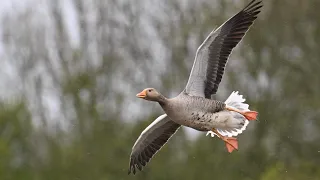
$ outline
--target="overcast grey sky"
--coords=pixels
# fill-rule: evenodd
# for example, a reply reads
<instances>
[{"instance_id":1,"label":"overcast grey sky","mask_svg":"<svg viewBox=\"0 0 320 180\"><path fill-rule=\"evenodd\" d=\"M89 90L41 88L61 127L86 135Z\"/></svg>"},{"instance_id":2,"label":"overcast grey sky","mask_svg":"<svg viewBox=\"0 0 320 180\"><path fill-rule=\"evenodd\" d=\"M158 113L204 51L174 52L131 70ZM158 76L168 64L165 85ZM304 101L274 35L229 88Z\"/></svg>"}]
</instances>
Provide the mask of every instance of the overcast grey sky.
<instances>
[{"instance_id":1,"label":"overcast grey sky","mask_svg":"<svg viewBox=\"0 0 320 180\"><path fill-rule=\"evenodd\" d=\"M4 52L3 46L2 35L2 28L5 28L0 26L0 57L1 61L0 74L0 99L5 99L5 101L13 101L17 96L15 95L21 91L21 86L18 73L16 67L11 63L12 57L8 57L8 53ZM38 14L40 18L35 21L43 22L48 19L44 16L48 15L47 10L47 4L48 0L0 0L0 20L2 21L2 25L5 25L3 18L6 16L13 16L18 14L22 11L28 6L32 6L32 11L34 11ZM75 11L71 7L69 0L64 0L62 6L63 12L66 18L65 19L67 23L68 30L73 32L69 34L74 44L78 44L77 40L80 38L77 37L78 33L74 33L78 29L74 19L75 17ZM44 95L44 101L47 105L49 119L60 119L56 116L58 115L59 107L57 99L51 94L50 89L46 91L47 95ZM33 103L30 103L28 108L33 109ZM37 124L37 119L33 121Z\"/></svg>"},{"instance_id":2,"label":"overcast grey sky","mask_svg":"<svg viewBox=\"0 0 320 180\"><path fill-rule=\"evenodd\" d=\"M48 15L47 7L46 4L51 0L0 0L0 19L6 15L10 16L11 15L17 14L27 6L32 6L32 11L41 13L36 15L41 18L36 18L36 21L46 22L46 18L42 16ZM56 0L61 2L61 8L66 26L68 30L69 34L70 41L73 46L78 46L80 40L79 36L77 15L70 0ZM10 93L14 93L18 88L14 87L20 84L14 83L17 76L14 69L10 63L3 61L0 72L0 97L10 96ZM52 114L50 119L62 119L54 115L58 115L59 107L58 102L53 97L58 94L53 95L49 93L44 99L46 101L47 107ZM144 9L145 13L150 13L154 14L155 12L160 11L156 14L162 13L161 12L161 2L154 0L149 0L143 5L145 5ZM131 112L127 112L127 116L133 117L136 115L133 113L142 114L133 107L138 107L136 103L132 102L132 99L128 98L129 102L128 103L127 109L132 111ZM165 54L161 52L161 47L158 46L152 51L156 54ZM4 57L4 54L1 42L1 35L0 37L0 57ZM163 61L158 64L166 66ZM217 24L213 24L212 27L213 28L219 25ZM161 74L161 69L165 68L159 68L159 74ZM193 131L195 130L188 129L188 131ZM143 26L147 28L149 26L145 25ZM188 1L189 0L184 0L180 2ZM162 57L161 60L165 59L165 57ZM3 59L11 59L9 58L0 58ZM1 33L1 27L0 29L0 35ZM86 8L91 8L86 6ZM155 74L155 78L157 77Z\"/></svg>"}]
</instances>

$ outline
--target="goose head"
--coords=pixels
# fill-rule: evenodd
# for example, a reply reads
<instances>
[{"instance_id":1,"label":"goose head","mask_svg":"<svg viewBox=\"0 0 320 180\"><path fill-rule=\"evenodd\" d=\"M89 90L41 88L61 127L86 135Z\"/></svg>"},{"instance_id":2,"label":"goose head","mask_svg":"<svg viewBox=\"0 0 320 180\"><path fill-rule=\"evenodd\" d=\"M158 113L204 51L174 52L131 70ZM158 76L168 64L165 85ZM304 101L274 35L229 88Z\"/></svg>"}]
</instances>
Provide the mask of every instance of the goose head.
<instances>
[{"instance_id":1,"label":"goose head","mask_svg":"<svg viewBox=\"0 0 320 180\"><path fill-rule=\"evenodd\" d=\"M152 88L146 88L136 95L139 99L140 98L150 101L154 101L158 102L163 99L163 97L156 89Z\"/></svg>"}]
</instances>

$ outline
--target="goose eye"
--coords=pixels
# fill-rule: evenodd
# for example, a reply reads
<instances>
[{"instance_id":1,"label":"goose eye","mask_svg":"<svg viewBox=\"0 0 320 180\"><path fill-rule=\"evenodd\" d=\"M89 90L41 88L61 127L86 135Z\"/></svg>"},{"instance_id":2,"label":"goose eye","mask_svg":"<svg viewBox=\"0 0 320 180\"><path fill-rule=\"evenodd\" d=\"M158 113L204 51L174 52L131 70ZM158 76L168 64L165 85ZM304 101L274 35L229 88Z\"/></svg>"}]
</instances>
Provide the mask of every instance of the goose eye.
<instances>
[{"instance_id":1,"label":"goose eye","mask_svg":"<svg viewBox=\"0 0 320 180\"><path fill-rule=\"evenodd\" d=\"M153 90L149 89L148 92L151 92Z\"/></svg>"}]
</instances>

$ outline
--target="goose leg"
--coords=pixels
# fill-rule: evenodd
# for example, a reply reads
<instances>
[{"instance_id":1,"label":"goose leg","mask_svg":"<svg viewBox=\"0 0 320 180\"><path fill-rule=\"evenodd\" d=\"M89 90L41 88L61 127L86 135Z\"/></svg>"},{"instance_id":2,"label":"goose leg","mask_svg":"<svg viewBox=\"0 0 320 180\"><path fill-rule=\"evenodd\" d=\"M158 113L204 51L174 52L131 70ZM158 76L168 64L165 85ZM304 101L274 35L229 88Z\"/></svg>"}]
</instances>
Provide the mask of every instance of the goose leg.
<instances>
[{"instance_id":1,"label":"goose leg","mask_svg":"<svg viewBox=\"0 0 320 180\"><path fill-rule=\"evenodd\" d=\"M245 117L246 119L250 121L251 120L256 120L258 113L259 112L253 111L242 111L233 107L226 105L225 109L231 111L233 111L239 113Z\"/></svg>"},{"instance_id":2,"label":"goose leg","mask_svg":"<svg viewBox=\"0 0 320 180\"><path fill-rule=\"evenodd\" d=\"M218 137L224 141L226 145L226 147L229 153L230 153L234 150L238 150L238 142L236 138L231 137L227 137L220 134L217 130L213 128L211 131L215 133Z\"/></svg>"}]
</instances>

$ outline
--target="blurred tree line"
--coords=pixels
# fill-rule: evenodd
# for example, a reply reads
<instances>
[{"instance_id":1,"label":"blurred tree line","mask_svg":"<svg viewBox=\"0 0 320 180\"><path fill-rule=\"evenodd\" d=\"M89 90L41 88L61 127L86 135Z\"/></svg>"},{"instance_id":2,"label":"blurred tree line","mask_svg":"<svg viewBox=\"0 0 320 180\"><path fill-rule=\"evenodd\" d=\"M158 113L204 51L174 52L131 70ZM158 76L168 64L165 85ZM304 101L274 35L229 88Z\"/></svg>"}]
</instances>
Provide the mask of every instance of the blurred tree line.
<instances>
[{"instance_id":1,"label":"blurred tree line","mask_svg":"<svg viewBox=\"0 0 320 180\"><path fill-rule=\"evenodd\" d=\"M227 153L222 142L215 138L205 137L204 133L198 134L187 132L185 128L181 129L141 173L135 176L127 176L128 161L132 146L142 130L162 112L158 104L137 100L134 95L143 88L153 86L168 96L174 96L184 88L190 71L197 48L213 28L218 26L245 6L248 1L227 0L175 1L138 0L134 1L100 0L89 1L81 0L57 1L53 0L41 1L34 0L27 3L26 7L8 12L2 19L2 38L3 44L2 69L10 70L10 74L1 78L5 94L15 93L10 96L2 95L0 105L0 180L31 180L69 180L172 179L206 179L283 180L320 179L320 102L320 70L320 19L320 1L314 0L305 1L297 0L265 0L263 11L240 45L234 50L216 98L223 100L234 90L239 90L247 99L253 109L260 111L259 121L250 124L248 130L239 137L240 151L231 154Z\"/></svg>"}]
</instances>

